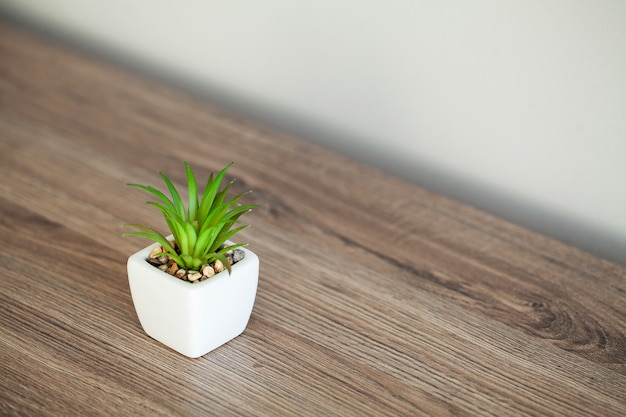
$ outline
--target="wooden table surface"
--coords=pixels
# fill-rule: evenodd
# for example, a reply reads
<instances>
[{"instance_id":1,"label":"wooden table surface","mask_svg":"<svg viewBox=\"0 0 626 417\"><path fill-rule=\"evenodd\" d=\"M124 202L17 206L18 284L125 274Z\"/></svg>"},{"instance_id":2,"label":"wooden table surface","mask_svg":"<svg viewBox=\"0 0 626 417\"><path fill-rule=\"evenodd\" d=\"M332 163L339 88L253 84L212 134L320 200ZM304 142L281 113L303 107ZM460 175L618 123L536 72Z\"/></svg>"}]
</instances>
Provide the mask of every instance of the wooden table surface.
<instances>
[{"instance_id":1,"label":"wooden table surface","mask_svg":"<svg viewBox=\"0 0 626 417\"><path fill-rule=\"evenodd\" d=\"M509 415L626 416L626 269L276 131L248 122L176 91L54 45L4 23L0 27L0 170L1 296L0 329L1 375L0 414L5 415L61 416L352 415ZM149 223L165 231L158 211L144 204L149 195L125 184L132 182L160 185L159 169L184 187L184 159L203 177L235 160L229 174L237 179L237 190L254 189L248 201L263 205L245 219L253 226L239 235L261 258L260 284L251 320L243 335L199 359L189 359L150 339L141 329L130 297L125 264L128 256L150 242L122 236L124 222Z\"/></svg>"}]
</instances>

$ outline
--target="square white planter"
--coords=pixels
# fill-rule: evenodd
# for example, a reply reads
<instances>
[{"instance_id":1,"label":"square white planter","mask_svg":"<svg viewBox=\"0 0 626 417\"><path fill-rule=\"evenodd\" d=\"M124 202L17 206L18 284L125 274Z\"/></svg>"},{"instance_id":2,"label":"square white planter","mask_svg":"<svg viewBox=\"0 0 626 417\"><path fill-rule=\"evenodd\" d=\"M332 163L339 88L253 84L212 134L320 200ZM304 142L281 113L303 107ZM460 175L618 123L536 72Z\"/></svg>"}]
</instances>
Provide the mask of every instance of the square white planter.
<instances>
[{"instance_id":1,"label":"square white planter","mask_svg":"<svg viewBox=\"0 0 626 417\"><path fill-rule=\"evenodd\" d=\"M204 281L194 284L181 280L166 273L151 265L146 261L152 249L159 245L155 243L141 250L129 257L127 265L131 295L140 322L144 330L148 335L182 354L194 358L201 356L229 341L242 333L246 327L252 312L258 284L259 258L251 251L243 247L245 257L233 265L231 275L224 271Z\"/></svg>"}]
</instances>

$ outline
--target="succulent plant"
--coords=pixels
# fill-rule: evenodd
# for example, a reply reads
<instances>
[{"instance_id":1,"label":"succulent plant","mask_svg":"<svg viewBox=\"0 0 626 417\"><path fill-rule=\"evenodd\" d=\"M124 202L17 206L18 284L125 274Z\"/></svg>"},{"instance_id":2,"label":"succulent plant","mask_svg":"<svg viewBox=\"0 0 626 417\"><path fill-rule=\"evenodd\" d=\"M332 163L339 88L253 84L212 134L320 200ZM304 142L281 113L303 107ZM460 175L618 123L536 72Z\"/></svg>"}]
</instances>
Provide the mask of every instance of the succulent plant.
<instances>
[{"instance_id":1,"label":"succulent plant","mask_svg":"<svg viewBox=\"0 0 626 417\"><path fill-rule=\"evenodd\" d=\"M249 226L245 225L233 228L240 216L259 206L252 204L241 205L238 201L251 191L242 193L227 200L226 196L234 180L220 189L221 184L227 171L233 163L229 164L214 177L212 172L200 197L195 176L187 161L185 163L188 191L188 204L186 209L176 188L166 175L159 172L169 191L171 199L154 187L132 183L128 185L145 190L157 198L161 202L146 202L161 211L174 239L175 245L156 229L138 224L130 223L123 226L135 227L138 231L124 233L124 236L137 236L149 239L160 244L165 250L161 255L166 255L172 258L181 268L189 270L198 270L204 265L219 259L231 274L231 267L224 253L247 244L242 243L229 245L224 244L229 238Z\"/></svg>"}]
</instances>

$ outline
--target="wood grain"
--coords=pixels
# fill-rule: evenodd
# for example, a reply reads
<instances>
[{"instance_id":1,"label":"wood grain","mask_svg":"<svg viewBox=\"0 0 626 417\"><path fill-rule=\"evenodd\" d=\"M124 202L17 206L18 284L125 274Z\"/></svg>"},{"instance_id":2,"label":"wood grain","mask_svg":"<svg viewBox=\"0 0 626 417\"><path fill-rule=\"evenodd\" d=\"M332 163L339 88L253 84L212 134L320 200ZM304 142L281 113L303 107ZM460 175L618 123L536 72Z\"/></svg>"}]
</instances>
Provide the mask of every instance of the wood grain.
<instances>
[{"instance_id":1,"label":"wood grain","mask_svg":"<svg viewBox=\"0 0 626 417\"><path fill-rule=\"evenodd\" d=\"M179 92L50 43L5 23L0 26L0 197L1 275L0 350L2 366L0 413L4 415L157 415L178 416L209 415L495 415L620 416L626 414L626 269L488 215L292 137L249 122ZM254 189L248 201L263 205L246 219L253 226L240 235L261 258L260 284L251 322L243 335L198 360L186 359L144 335L132 306L125 269L126 257L149 242L121 236L123 222L141 222L164 227L157 212L144 204L146 195L126 185L129 181L159 185L158 170L164 171L181 187L185 182L182 160L188 160L201 177L233 160L236 190Z\"/></svg>"}]
</instances>

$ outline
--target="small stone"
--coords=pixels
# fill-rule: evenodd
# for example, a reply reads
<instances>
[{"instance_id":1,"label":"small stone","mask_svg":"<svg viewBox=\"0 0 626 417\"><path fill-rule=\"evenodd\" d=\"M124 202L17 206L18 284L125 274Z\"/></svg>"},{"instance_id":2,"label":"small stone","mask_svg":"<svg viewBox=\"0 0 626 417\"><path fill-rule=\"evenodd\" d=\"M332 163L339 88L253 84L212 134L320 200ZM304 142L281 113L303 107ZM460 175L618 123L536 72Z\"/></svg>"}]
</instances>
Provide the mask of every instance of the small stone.
<instances>
[{"instance_id":1,"label":"small stone","mask_svg":"<svg viewBox=\"0 0 626 417\"><path fill-rule=\"evenodd\" d=\"M218 259L219 260L215 260L213 264L213 268L216 274L217 273L221 272L225 269L223 263Z\"/></svg>"},{"instance_id":2,"label":"small stone","mask_svg":"<svg viewBox=\"0 0 626 417\"><path fill-rule=\"evenodd\" d=\"M161 264L163 265L159 265L158 268L159 269L162 271L167 272L168 268L167 264Z\"/></svg>"},{"instance_id":3,"label":"small stone","mask_svg":"<svg viewBox=\"0 0 626 417\"><path fill-rule=\"evenodd\" d=\"M161 255L163 256L159 256L158 259L161 264L167 264L169 257L165 255Z\"/></svg>"},{"instance_id":4,"label":"small stone","mask_svg":"<svg viewBox=\"0 0 626 417\"><path fill-rule=\"evenodd\" d=\"M204 265L201 270L203 276L207 278L209 278L215 275L215 271L212 266L207 264L208 265Z\"/></svg>"},{"instance_id":5,"label":"small stone","mask_svg":"<svg viewBox=\"0 0 626 417\"><path fill-rule=\"evenodd\" d=\"M197 280L191 281L192 284L196 284L200 282L200 279L195 279Z\"/></svg>"},{"instance_id":6,"label":"small stone","mask_svg":"<svg viewBox=\"0 0 626 417\"><path fill-rule=\"evenodd\" d=\"M178 264L176 262L172 261L173 262L169 262L167 273L171 275L175 275L179 268Z\"/></svg>"},{"instance_id":7,"label":"small stone","mask_svg":"<svg viewBox=\"0 0 626 417\"><path fill-rule=\"evenodd\" d=\"M196 271L188 271L187 278L188 281L195 281L201 278L202 276L202 274L200 272Z\"/></svg>"},{"instance_id":8,"label":"small stone","mask_svg":"<svg viewBox=\"0 0 626 417\"><path fill-rule=\"evenodd\" d=\"M149 257L147 260L148 263L153 266L158 267L161 265L161 264L157 258L155 258Z\"/></svg>"},{"instance_id":9,"label":"small stone","mask_svg":"<svg viewBox=\"0 0 626 417\"><path fill-rule=\"evenodd\" d=\"M232 253L226 253L225 256L229 264L232 265L234 264L234 262Z\"/></svg>"},{"instance_id":10,"label":"small stone","mask_svg":"<svg viewBox=\"0 0 626 417\"><path fill-rule=\"evenodd\" d=\"M157 258L156 254L163 252L162 247L158 246L157 245L150 253L149 258Z\"/></svg>"},{"instance_id":11,"label":"small stone","mask_svg":"<svg viewBox=\"0 0 626 417\"><path fill-rule=\"evenodd\" d=\"M233 251L233 259L234 263L241 261L245 256L245 251L242 249L241 249L238 248Z\"/></svg>"},{"instance_id":12,"label":"small stone","mask_svg":"<svg viewBox=\"0 0 626 417\"><path fill-rule=\"evenodd\" d=\"M176 277L182 279L185 277L186 273L187 272L183 269L181 268L177 270L174 275Z\"/></svg>"}]
</instances>

